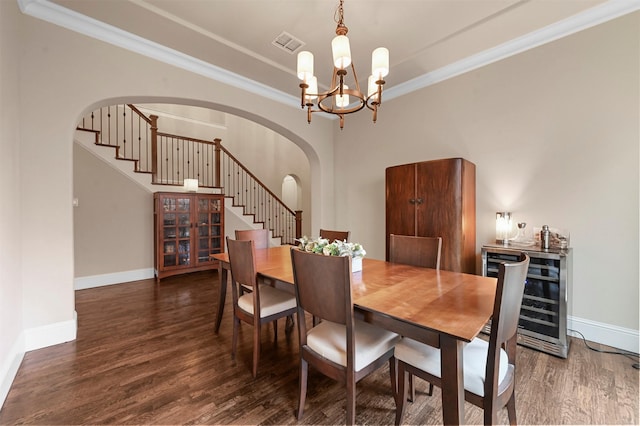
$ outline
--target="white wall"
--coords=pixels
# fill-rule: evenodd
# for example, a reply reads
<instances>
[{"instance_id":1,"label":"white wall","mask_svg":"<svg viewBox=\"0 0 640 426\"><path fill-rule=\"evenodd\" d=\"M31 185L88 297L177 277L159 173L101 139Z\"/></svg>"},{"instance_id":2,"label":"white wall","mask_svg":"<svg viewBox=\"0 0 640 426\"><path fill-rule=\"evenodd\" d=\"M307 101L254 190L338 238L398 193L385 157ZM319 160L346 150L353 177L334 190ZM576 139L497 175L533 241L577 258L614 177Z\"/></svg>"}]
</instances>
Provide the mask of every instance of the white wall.
<instances>
[{"instance_id":1,"label":"white wall","mask_svg":"<svg viewBox=\"0 0 640 426\"><path fill-rule=\"evenodd\" d=\"M0 207L0 402L4 401L12 381L16 373L24 351L24 346L21 335L24 323L22 315L23 309L22 293L23 289L23 280L21 274L21 252L22 244L20 224L21 214L19 168L20 115L18 109L20 103L19 80L19 63L20 41L16 17L17 9L15 2L0 1L0 153Z\"/></svg>"},{"instance_id":2,"label":"white wall","mask_svg":"<svg viewBox=\"0 0 640 426\"><path fill-rule=\"evenodd\" d=\"M74 278L131 271L150 270L154 267L153 244L153 194L98 157L78 143L75 142L73 152L73 195L78 201L78 206L73 208L74 224ZM126 163L133 168L133 163ZM114 148L101 148L105 150Z\"/></svg>"},{"instance_id":3,"label":"white wall","mask_svg":"<svg viewBox=\"0 0 640 426\"><path fill-rule=\"evenodd\" d=\"M383 104L376 124L372 125L367 114L347 119L344 131L338 134L335 147L336 186L337 226L352 230L352 240L363 243L371 257L384 258L385 196L384 172L387 166L447 157L464 157L477 165L477 226L478 256L481 245L495 239L495 211L512 211L516 220L538 227L544 224L569 230L574 253L572 305L573 317L635 331L635 343L638 337L639 229L640 13L634 13L413 93ZM394 85L390 74L387 84Z\"/></svg>"}]
</instances>

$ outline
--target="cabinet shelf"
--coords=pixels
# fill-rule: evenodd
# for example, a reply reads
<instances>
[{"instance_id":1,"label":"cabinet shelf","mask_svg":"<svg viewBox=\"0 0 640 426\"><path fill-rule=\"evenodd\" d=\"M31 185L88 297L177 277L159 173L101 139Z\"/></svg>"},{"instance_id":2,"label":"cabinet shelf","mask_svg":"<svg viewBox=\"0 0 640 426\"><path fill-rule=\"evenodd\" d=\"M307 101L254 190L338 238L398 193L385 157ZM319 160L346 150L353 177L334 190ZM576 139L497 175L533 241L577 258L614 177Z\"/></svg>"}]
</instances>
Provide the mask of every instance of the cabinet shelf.
<instances>
[{"instance_id":1,"label":"cabinet shelf","mask_svg":"<svg viewBox=\"0 0 640 426\"><path fill-rule=\"evenodd\" d=\"M154 226L155 230L154 245L155 257L154 262L156 279L160 279L169 276L185 273L217 268L217 262L210 257L211 254L223 252L223 243L220 236L224 234L224 196L220 194L193 194L158 192L154 194Z\"/></svg>"},{"instance_id":2,"label":"cabinet shelf","mask_svg":"<svg viewBox=\"0 0 640 426\"><path fill-rule=\"evenodd\" d=\"M499 263L517 261L520 251L529 254L530 262L521 307L518 329L518 343L545 352L564 358L568 356L570 341L567 336L568 298L568 292L571 285L572 271L572 250L543 250L539 248L493 245L483 245L482 250L483 276L497 277ZM485 328L485 332L490 331L490 323Z\"/></svg>"}]
</instances>

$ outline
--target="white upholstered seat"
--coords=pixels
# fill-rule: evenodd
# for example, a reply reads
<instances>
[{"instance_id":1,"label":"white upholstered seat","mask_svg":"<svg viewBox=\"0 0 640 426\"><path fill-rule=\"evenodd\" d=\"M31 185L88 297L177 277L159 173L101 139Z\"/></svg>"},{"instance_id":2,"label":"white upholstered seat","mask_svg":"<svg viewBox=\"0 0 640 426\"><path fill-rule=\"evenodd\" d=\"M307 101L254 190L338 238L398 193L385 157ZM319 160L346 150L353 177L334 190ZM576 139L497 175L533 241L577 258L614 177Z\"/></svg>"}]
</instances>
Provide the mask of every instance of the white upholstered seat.
<instances>
[{"instance_id":1,"label":"white upholstered seat","mask_svg":"<svg viewBox=\"0 0 640 426\"><path fill-rule=\"evenodd\" d=\"M466 391L467 390L479 396L484 396L484 386L486 371L486 366L489 343L477 337L463 347L463 357L464 385ZM416 367L434 376L441 377L441 354L440 350L431 346L404 337L395 347L395 357L399 360ZM502 349L500 351L500 361L498 377L498 387L506 377L509 366L507 353Z\"/></svg>"},{"instance_id":2,"label":"white upholstered seat","mask_svg":"<svg viewBox=\"0 0 640 426\"><path fill-rule=\"evenodd\" d=\"M359 371L389 351L399 339L398 335L360 320L354 320L355 356L355 371ZM325 320L307 332L307 344L310 349L333 362L346 367L347 363L346 334L346 326Z\"/></svg>"},{"instance_id":3,"label":"white upholstered seat","mask_svg":"<svg viewBox=\"0 0 640 426\"><path fill-rule=\"evenodd\" d=\"M285 310L295 309L296 305L296 300L294 294L277 289L267 285L259 285L260 297L260 317L262 318L267 317ZM238 298L238 306L245 311L252 315L254 314L254 307L253 296L251 293L247 293Z\"/></svg>"}]
</instances>

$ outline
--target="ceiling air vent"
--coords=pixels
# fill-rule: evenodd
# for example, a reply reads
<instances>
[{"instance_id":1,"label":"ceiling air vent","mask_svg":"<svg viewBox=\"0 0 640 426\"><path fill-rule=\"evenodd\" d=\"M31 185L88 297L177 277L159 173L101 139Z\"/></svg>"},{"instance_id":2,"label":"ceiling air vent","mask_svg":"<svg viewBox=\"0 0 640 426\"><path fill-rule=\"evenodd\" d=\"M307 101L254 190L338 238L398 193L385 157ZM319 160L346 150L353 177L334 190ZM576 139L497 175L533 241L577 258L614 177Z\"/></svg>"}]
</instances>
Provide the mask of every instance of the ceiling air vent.
<instances>
[{"instance_id":1,"label":"ceiling air vent","mask_svg":"<svg viewBox=\"0 0 640 426\"><path fill-rule=\"evenodd\" d=\"M283 31L280 35L275 38L272 42L273 45L291 54L295 53L302 47L306 44L300 40L288 33Z\"/></svg>"}]
</instances>

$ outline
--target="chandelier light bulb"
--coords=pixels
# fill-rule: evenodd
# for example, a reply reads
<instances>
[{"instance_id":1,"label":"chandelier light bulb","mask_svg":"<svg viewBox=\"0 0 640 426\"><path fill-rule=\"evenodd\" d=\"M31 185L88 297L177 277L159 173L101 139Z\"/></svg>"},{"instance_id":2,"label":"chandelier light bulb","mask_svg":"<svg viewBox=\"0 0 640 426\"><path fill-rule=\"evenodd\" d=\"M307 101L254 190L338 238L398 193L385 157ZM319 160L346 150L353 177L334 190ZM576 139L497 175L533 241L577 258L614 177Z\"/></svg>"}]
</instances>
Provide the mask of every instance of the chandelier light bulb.
<instances>
[{"instance_id":1,"label":"chandelier light bulb","mask_svg":"<svg viewBox=\"0 0 640 426\"><path fill-rule=\"evenodd\" d=\"M376 83L376 78L372 75L368 77L368 88L367 97L372 99L373 101L377 101L378 99L378 87Z\"/></svg>"},{"instance_id":2,"label":"chandelier light bulb","mask_svg":"<svg viewBox=\"0 0 640 426\"><path fill-rule=\"evenodd\" d=\"M306 100L310 101L316 99L318 96L318 92L317 77L313 76L307 81L307 82L309 86L306 93Z\"/></svg>"},{"instance_id":3,"label":"chandelier light bulb","mask_svg":"<svg viewBox=\"0 0 640 426\"><path fill-rule=\"evenodd\" d=\"M332 41L332 52L333 54L334 66L339 69L344 69L348 67L351 63L351 56L349 40L346 35L337 35Z\"/></svg>"},{"instance_id":4,"label":"chandelier light bulb","mask_svg":"<svg viewBox=\"0 0 640 426\"><path fill-rule=\"evenodd\" d=\"M349 104L349 95L345 93L342 95L336 95L336 106L342 108L346 108ZM343 85L343 90L347 90L348 86L347 85Z\"/></svg>"},{"instance_id":5,"label":"chandelier light bulb","mask_svg":"<svg viewBox=\"0 0 640 426\"><path fill-rule=\"evenodd\" d=\"M297 60L297 74L299 79L303 81L307 82L313 77L314 59L313 54L308 51L302 51L298 53Z\"/></svg>"},{"instance_id":6,"label":"chandelier light bulb","mask_svg":"<svg viewBox=\"0 0 640 426\"><path fill-rule=\"evenodd\" d=\"M381 79L388 75L389 71L389 53L388 49L383 47L379 47L372 52L372 75L377 79Z\"/></svg>"}]
</instances>

